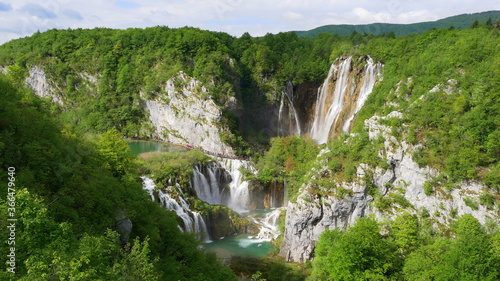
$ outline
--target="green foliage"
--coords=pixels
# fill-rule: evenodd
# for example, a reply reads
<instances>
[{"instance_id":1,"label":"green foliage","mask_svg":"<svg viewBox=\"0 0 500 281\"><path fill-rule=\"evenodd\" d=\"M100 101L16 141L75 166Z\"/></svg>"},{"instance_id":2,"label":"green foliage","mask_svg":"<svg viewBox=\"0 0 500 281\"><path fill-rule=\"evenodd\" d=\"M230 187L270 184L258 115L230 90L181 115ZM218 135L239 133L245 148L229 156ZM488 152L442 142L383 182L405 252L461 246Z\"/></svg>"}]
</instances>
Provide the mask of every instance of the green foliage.
<instances>
[{"instance_id":1,"label":"green foliage","mask_svg":"<svg viewBox=\"0 0 500 281\"><path fill-rule=\"evenodd\" d=\"M485 232L477 220L470 215L463 215L456 223L455 229L457 237L454 239L442 239L421 248L409 255L403 271L409 280L421 280L425 279L442 280L497 280L500 276L500 272L494 264L499 263L499 256L495 252L493 248L493 241Z\"/></svg>"},{"instance_id":2,"label":"green foliage","mask_svg":"<svg viewBox=\"0 0 500 281\"><path fill-rule=\"evenodd\" d=\"M311 277L307 280L385 280L393 269L395 258L386 239L380 233L380 229L375 220L368 218L359 218L351 228L344 232L337 230L327 230L321 236L317 244L313 266L313 271Z\"/></svg>"},{"instance_id":3,"label":"green foliage","mask_svg":"<svg viewBox=\"0 0 500 281\"><path fill-rule=\"evenodd\" d=\"M154 174L155 182L159 187L166 187L169 185L169 181L178 183L183 187L188 187L193 173L193 167L198 164L208 164L210 160L210 157L197 150L191 150L187 151L162 153L149 153L140 160L138 162L139 169L142 174Z\"/></svg>"},{"instance_id":4,"label":"green foliage","mask_svg":"<svg viewBox=\"0 0 500 281\"><path fill-rule=\"evenodd\" d=\"M296 265L284 262L281 258L260 258L240 257L236 256L231 258L230 263L230 267L237 273L242 276L250 277L250 280L262 281L260 280L275 281L283 280L292 281L298 281L305 280L306 276L304 272Z\"/></svg>"},{"instance_id":5,"label":"green foliage","mask_svg":"<svg viewBox=\"0 0 500 281\"><path fill-rule=\"evenodd\" d=\"M139 176L131 163L133 157L128 151L128 147L114 130L99 136L91 136L87 139L79 135L68 132L51 115L47 103L21 87L15 88L6 76L0 75L0 95L2 99L0 106L0 166L15 168L16 206L16 240L17 280L223 280L235 280L234 275L212 255L207 255L198 249L198 242L192 235L183 233L179 230L175 215L153 202L141 187ZM117 217L121 213L133 222L129 245L120 245ZM0 215L7 217L7 204L0 198ZM2 237L8 237L8 230L3 219L0 232ZM1 256L7 256L8 247L0 247ZM6 173L1 173L0 181L7 182ZM7 188L1 190L1 198L6 198ZM0 278L8 280L2 271Z\"/></svg>"},{"instance_id":6,"label":"green foliage","mask_svg":"<svg viewBox=\"0 0 500 281\"><path fill-rule=\"evenodd\" d=\"M367 218L361 218L351 227L347 231L331 230L325 231L316 245L315 257L312 274L309 280L497 280L500 276L500 272L496 266L500 258L498 244L498 228L494 228L488 235L479 222L470 215L464 215L454 222L452 228L443 230L453 234L447 237L441 233L436 234L437 230L432 228L432 222L404 212L388 224L385 230L386 235L380 235L381 229L374 220Z\"/></svg>"},{"instance_id":7,"label":"green foliage","mask_svg":"<svg viewBox=\"0 0 500 281\"><path fill-rule=\"evenodd\" d=\"M267 153L257 161L256 166L258 171L257 180L264 184L267 184L273 181L277 181L281 182L286 181L289 192L289 196L293 197L302 183L308 181L305 177L306 173L309 172L319 151L319 147L315 144L313 140L299 137L293 135L283 138L279 137L271 139L271 147Z\"/></svg>"}]
</instances>

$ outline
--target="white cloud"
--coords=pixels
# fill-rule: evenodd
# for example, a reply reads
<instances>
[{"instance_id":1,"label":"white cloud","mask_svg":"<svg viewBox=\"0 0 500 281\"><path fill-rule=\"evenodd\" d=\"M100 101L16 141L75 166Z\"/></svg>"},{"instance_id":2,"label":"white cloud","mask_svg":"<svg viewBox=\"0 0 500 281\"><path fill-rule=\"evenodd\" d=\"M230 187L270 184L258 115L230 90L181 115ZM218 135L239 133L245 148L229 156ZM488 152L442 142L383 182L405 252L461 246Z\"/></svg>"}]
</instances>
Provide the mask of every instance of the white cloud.
<instances>
[{"instance_id":1,"label":"white cloud","mask_svg":"<svg viewBox=\"0 0 500 281\"><path fill-rule=\"evenodd\" d=\"M122 28L166 25L171 27L194 26L204 29L223 31L238 36L245 32L257 36L291 30L306 30L327 24L363 24L377 22L408 23L433 20L463 13L469 13L496 9L500 11L500 1L496 0L460 0L456 1L446 0L360 0L352 1L330 0L294 0L272 1L256 0L252 1L236 0L117 0L110 1L93 0L0 0L0 43L18 37L27 36L38 30L42 31L52 28L88 28L99 27Z\"/></svg>"},{"instance_id":2,"label":"white cloud","mask_svg":"<svg viewBox=\"0 0 500 281\"><path fill-rule=\"evenodd\" d=\"M301 14L294 12L287 12L283 14L283 18L286 20L291 21L296 21L304 19L304 16Z\"/></svg>"}]
</instances>

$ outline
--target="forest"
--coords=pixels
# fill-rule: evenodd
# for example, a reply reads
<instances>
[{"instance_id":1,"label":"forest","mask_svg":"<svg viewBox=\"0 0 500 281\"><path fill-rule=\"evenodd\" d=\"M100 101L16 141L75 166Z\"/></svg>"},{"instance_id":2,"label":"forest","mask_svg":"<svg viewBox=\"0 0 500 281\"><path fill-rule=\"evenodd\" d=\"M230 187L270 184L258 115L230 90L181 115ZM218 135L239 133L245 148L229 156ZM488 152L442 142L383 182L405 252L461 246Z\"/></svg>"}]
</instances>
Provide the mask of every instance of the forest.
<instances>
[{"instance_id":1,"label":"forest","mask_svg":"<svg viewBox=\"0 0 500 281\"><path fill-rule=\"evenodd\" d=\"M311 195L346 197L350 192L337 183L356 181L356 167L361 164L388 169L389 164L377 154L386 140L371 141L363 123L375 114L386 115L395 110L401 111L403 117L384 121L396 139L421 146L411 154L416 163L439 170L440 175L424 185L425 194L432 195L456 188L464 181L478 181L486 187L478 202L469 202L472 207L484 206L500 215L500 26L493 20L462 30L450 27L403 36L354 33L346 36L324 33L307 39L290 32L254 38L247 33L238 38L219 32L212 32L188 27L175 29L166 27L119 30L103 28L47 31L0 45L0 64L6 72L0 76L0 147L1 183L14 182L16 211L16 276L1 270L1 280L237 280L236 273L247 271L248 261L234 260L230 269L214 255L201 251L195 235L179 231L177 216L150 200L141 187L140 174L160 164L163 174L158 175L163 181L174 175L187 185L193 164L207 162L207 156L195 152L181 159L165 157L166 166L153 161L145 165L131 154L123 138L149 138L152 130L140 102L143 97L161 96L163 83L181 71L199 80L210 89L210 98L225 111L220 126L231 129L224 139L240 155L249 156L258 174L246 173L247 179L262 187L274 182L287 182L288 201L295 201L301 187L309 183ZM315 280L500 280L500 228L494 220L483 224L470 215L454 216L450 226L436 225L425 210L419 213L401 213L392 221L378 221L371 217L360 218L349 230L325 230L316 246L314 260L304 265L291 265L292 269L282 269L284 262L276 256L245 273L254 280ZM326 76L331 64L339 56L367 56L384 64L383 77L355 119L351 135L345 134L320 146L306 136L279 137L262 132L266 125L255 121L267 106L278 102L280 93L288 80L295 85L320 83ZM23 83L32 66L40 66L60 89L65 104L57 104L34 95ZM371 188L377 209L387 208L395 202L402 206L409 203L396 195L388 199ZM324 147L329 150L321 155L330 172L323 177L311 179L309 171L321 168L317 155ZM8 217L8 189L2 188L0 194L0 217ZM225 108L231 97L238 99L237 111ZM1 237L8 237L7 220L0 221ZM7 239L2 239L1 256L8 256ZM87 85L82 77L96 77L96 85ZM449 84L458 85L450 94L443 90ZM428 91L437 85L446 85L434 92ZM127 221L134 226L127 231Z\"/></svg>"}]
</instances>

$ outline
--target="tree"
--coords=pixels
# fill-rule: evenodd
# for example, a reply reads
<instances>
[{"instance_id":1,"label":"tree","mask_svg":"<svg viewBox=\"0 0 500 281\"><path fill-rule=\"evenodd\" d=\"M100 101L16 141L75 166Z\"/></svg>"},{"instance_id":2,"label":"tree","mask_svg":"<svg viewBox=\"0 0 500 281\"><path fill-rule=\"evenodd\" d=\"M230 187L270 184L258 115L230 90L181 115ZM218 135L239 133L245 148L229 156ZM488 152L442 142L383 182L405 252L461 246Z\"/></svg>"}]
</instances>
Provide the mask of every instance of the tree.
<instances>
[{"instance_id":1,"label":"tree","mask_svg":"<svg viewBox=\"0 0 500 281\"><path fill-rule=\"evenodd\" d=\"M112 171L115 176L124 175L127 169L130 167L133 157L127 144L121 137L120 133L115 129L113 129L102 134L98 142L97 141L98 146L97 150L101 155L104 160L103 167Z\"/></svg>"},{"instance_id":2,"label":"tree","mask_svg":"<svg viewBox=\"0 0 500 281\"><path fill-rule=\"evenodd\" d=\"M323 233L317 244L316 253L316 257L313 263L313 272L310 280L384 280L390 275L394 265L394 256L391 252L389 243L380 233L380 229L376 221L371 218L359 218L351 228L345 232L337 230L328 230Z\"/></svg>"}]
</instances>

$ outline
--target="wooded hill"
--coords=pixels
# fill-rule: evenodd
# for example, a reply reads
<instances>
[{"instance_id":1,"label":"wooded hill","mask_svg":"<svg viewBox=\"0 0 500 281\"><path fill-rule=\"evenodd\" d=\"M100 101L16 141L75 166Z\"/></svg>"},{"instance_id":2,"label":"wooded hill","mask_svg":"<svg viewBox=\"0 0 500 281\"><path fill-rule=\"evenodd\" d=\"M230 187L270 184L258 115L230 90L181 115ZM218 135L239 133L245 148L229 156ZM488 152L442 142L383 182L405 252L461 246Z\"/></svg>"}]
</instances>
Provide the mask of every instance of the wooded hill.
<instances>
[{"instance_id":1,"label":"wooded hill","mask_svg":"<svg viewBox=\"0 0 500 281\"><path fill-rule=\"evenodd\" d=\"M334 25L327 25L319 27L306 31L296 31L297 34L302 37L314 37L323 32L341 35L351 35L353 32L377 35L387 34L393 32L396 36L400 36L417 33L421 33L434 28L445 28L454 27L458 29L465 29L471 27L476 22L487 23L489 19L493 25L496 19L500 18L500 11L486 11L486 12L467 14L463 14L449 17L435 21L406 24L377 23L353 25L344 24Z\"/></svg>"}]
</instances>

